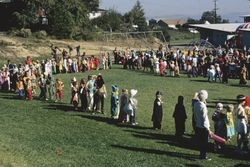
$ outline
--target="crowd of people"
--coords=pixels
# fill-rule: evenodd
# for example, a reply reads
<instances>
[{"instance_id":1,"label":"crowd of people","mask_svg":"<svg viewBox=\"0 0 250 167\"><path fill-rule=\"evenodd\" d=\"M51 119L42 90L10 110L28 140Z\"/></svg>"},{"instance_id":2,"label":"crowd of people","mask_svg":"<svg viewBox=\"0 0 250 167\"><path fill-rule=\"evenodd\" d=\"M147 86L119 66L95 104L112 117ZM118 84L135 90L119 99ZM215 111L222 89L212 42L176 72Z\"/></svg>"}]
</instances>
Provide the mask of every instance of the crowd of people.
<instances>
[{"instance_id":1,"label":"crowd of people","mask_svg":"<svg viewBox=\"0 0 250 167\"><path fill-rule=\"evenodd\" d=\"M98 57L91 56L87 57L84 53L80 55L80 46L76 47L77 52L77 56L71 57L72 47L68 47L69 50L63 49L62 52L59 48L51 45L52 58L42 61L34 61L28 56L23 64L12 64L9 60L0 72L0 90L13 91L17 92L20 99L32 100L33 96L37 94L37 89L40 88L39 100L45 100L62 101L64 92L64 84L59 77L55 79L54 74L65 73L73 73L112 68L113 55L114 57L114 64L122 64L124 69L134 69L149 71L157 75L164 76L169 75L175 77L180 77L180 71L186 71L188 77L196 77L200 76L207 77L209 82L215 82L228 83L228 78L240 78L239 84L246 85L249 78L248 74L250 69L250 52L244 52L230 49L224 50L219 47L216 51L204 50L200 50L196 47L191 51L184 52L179 49L166 51L161 45L157 51L142 52L130 51L119 51L115 49L112 54L103 54ZM200 90L192 100L192 110L193 112L192 123L200 153L200 159L207 159L208 136L215 139L214 147L215 151L222 151L225 146L225 142L216 139L218 137L228 141L237 133L237 144L238 152L241 154L248 149L248 143L250 124L250 115L249 102L245 104L246 96L241 95L237 96L238 105L235 109L232 104L227 105L225 113L222 103L218 103L211 119L214 121L214 132L211 132L206 103L208 96L207 90ZM71 88L71 97L70 102L75 110L95 114L100 113L105 114L104 108L107 91L103 77L100 73L97 75L90 75L85 79L83 78L78 82L76 78L72 77L70 86ZM133 89L129 90L123 88L120 96L118 85L112 85L110 112L111 118L118 123L128 123L133 126L137 125L136 119L138 102L136 98L137 90ZM182 142L183 137L185 130L185 122L187 118L183 96L179 96L173 115L176 131L175 135L178 142ZM158 90L155 95L156 97L153 103L152 124L153 129L162 129L163 108L162 93Z\"/></svg>"},{"instance_id":2,"label":"crowd of people","mask_svg":"<svg viewBox=\"0 0 250 167\"><path fill-rule=\"evenodd\" d=\"M199 50L199 47L195 47L189 50L182 50L178 48L176 50L168 49L164 49L161 45L157 51L137 51L133 50L130 52L120 51L114 50L115 62L118 63L119 61L123 64L123 68L126 69L149 71L158 75L163 76L170 75L168 76L179 77L181 71L185 72L189 77L196 77L200 76L207 77L209 82L215 82L228 83L228 78L237 78L241 80L238 84L245 85L250 78L249 74L250 72L250 51L239 50L230 48L226 49L219 47L215 49Z\"/></svg>"}]
</instances>

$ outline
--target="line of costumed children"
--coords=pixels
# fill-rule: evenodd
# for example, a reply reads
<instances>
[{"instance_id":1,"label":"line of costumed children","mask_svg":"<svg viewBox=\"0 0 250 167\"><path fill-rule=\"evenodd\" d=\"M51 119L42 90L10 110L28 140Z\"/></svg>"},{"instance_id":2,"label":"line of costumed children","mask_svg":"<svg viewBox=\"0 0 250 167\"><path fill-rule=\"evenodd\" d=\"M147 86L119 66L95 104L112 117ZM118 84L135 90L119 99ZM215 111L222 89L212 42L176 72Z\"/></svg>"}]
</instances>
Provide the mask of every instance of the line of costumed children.
<instances>
[{"instance_id":1,"label":"line of costumed children","mask_svg":"<svg viewBox=\"0 0 250 167\"><path fill-rule=\"evenodd\" d=\"M217 103L216 105L216 109L213 114L212 117L213 122L214 120L214 134L216 135L214 145L214 150L217 151L223 151L227 140L228 143L232 137L236 134L235 131L237 132L237 151L241 154L248 150L248 145L249 141L248 140L249 133L250 107L250 102L249 104L246 96L242 95L238 95L237 98L238 104L234 111L234 105L229 103L226 107L226 113L224 113L223 108L223 104L221 103ZM235 119L234 117L235 114Z\"/></svg>"},{"instance_id":2,"label":"line of costumed children","mask_svg":"<svg viewBox=\"0 0 250 167\"><path fill-rule=\"evenodd\" d=\"M89 75L88 77L88 81L87 82L83 79L81 79L80 84L79 86L77 80L75 77L71 80L71 97L70 104L72 104L75 110L79 109L84 112L89 111L93 113L91 114L100 113L104 114L104 105L105 99L107 95L106 87L102 76L101 74L98 74L98 76L93 75ZM81 104L80 108L78 107L79 103L80 102L81 102Z\"/></svg>"},{"instance_id":3,"label":"line of costumed children","mask_svg":"<svg viewBox=\"0 0 250 167\"><path fill-rule=\"evenodd\" d=\"M111 90L112 88L111 99L111 118L116 120L120 123L130 123L131 125L135 125L139 124L136 121L136 115L137 105L138 101L137 101L136 97L135 97L138 91L134 89L131 89L129 94L127 89L122 89L122 93L119 100L119 89L116 85L112 85Z\"/></svg>"}]
</instances>

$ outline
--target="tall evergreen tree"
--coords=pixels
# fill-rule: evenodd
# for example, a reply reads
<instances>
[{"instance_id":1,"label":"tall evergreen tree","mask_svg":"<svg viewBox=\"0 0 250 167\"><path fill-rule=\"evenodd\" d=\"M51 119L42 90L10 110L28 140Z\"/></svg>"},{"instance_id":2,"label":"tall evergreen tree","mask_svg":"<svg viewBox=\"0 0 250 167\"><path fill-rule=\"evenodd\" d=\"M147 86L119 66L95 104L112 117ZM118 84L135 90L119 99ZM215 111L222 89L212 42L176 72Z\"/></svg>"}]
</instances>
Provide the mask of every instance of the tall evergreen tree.
<instances>
[{"instance_id":1,"label":"tall evergreen tree","mask_svg":"<svg viewBox=\"0 0 250 167\"><path fill-rule=\"evenodd\" d=\"M143 31L147 30L147 26L144 10L139 0L137 0L134 6L131 10L130 12L129 12L124 15L125 19L126 22L129 23L130 27L132 27L132 25L137 25L138 27L138 31Z\"/></svg>"},{"instance_id":2,"label":"tall evergreen tree","mask_svg":"<svg viewBox=\"0 0 250 167\"><path fill-rule=\"evenodd\" d=\"M94 25L98 25L97 26L105 31L111 31L109 32L116 31L120 30L122 22L122 15L113 9L110 9L109 11L104 14L104 15L100 17L95 19L92 21Z\"/></svg>"}]
</instances>

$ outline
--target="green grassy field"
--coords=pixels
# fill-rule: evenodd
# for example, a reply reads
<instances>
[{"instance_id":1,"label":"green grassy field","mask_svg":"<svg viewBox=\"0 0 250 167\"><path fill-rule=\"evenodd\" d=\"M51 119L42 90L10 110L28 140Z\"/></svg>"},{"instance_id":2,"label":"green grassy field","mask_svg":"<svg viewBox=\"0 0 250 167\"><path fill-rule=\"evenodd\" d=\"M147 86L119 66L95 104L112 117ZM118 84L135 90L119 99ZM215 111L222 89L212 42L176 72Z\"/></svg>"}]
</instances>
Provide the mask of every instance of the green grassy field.
<instances>
[{"instance_id":1,"label":"green grassy field","mask_svg":"<svg viewBox=\"0 0 250 167\"><path fill-rule=\"evenodd\" d=\"M199 153L195 148L196 143L192 142L191 113L191 99L194 93L202 89L206 89L209 94L208 102L210 118L216 102L221 102L225 104L231 103L235 104L235 99L238 94L250 94L249 87L238 87L238 80L230 80L229 84L225 85L217 83L208 83L205 78L187 78L185 74L179 78L163 77L155 76L147 72L123 70L120 66L114 66L114 68L108 71L97 71L75 74L64 74L55 76L62 79L65 84L65 95L63 103L53 103L35 100L31 101L17 100L16 94L10 93L0 92L0 110L1 114L0 121L0 166L34 167L47 166L51 167L76 166L122 166L126 167L133 166L154 167L163 166L237 166L250 164L250 155L238 156L234 153L235 139L229 144L227 152L223 154L218 154L210 151L208 155L212 158L212 161L202 161L197 158ZM73 111L73 107L69 106L70 96L70 80L74 75L78 79L85 78L90 74L97 74L101 72L105 80L109 95L106 100L105 107L106 115L94 115ZM133 127L126 125L117 125L112 122L110 118L110 96L111 84L117 84L120 88L134 88L138 89L138 112L137 121L140 125ZM186 125L186 133L184 142L181 144L176 143L174 136L174 122L172 116L173 111L179 95L183 95L188 118ZM151 118L154 98L157 90L163 91L164 106L163 131L156 131L151 129L152 125Z\"/></svg>"},{"instance_id":2,"label":"green grassy field","mask_svg":"<svg viewBox=\"0 0 250 167\"><path fill-rule=\"evenodd\" d=\"M178 44L188 44L193 41L196 41L200 39L200 34L194 34L187 31L175 30L168 30L169 35L171 36L170 41L170 43L175 45Z\"/></svg>"}]
</instances>

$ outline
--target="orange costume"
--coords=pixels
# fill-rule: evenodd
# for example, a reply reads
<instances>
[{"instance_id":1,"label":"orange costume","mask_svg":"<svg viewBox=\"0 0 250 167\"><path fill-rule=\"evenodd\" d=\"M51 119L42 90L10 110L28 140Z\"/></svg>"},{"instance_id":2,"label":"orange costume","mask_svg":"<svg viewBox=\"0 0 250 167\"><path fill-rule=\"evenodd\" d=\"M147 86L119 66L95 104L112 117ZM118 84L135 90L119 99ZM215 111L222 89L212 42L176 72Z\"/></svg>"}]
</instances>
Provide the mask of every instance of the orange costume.
<instances>
[{"instance_id":1,"label":"orange costume","mask_svg":"<svg viewBox=\"0 0 250 167\"><path fill-rule=\"evenodd\" d=\"M62 100L63 96L63 89L64 85L63 82L58 79L56 81L56 99L60 98L58 99L61 100Z\"/></svg>"}]
</instances>

